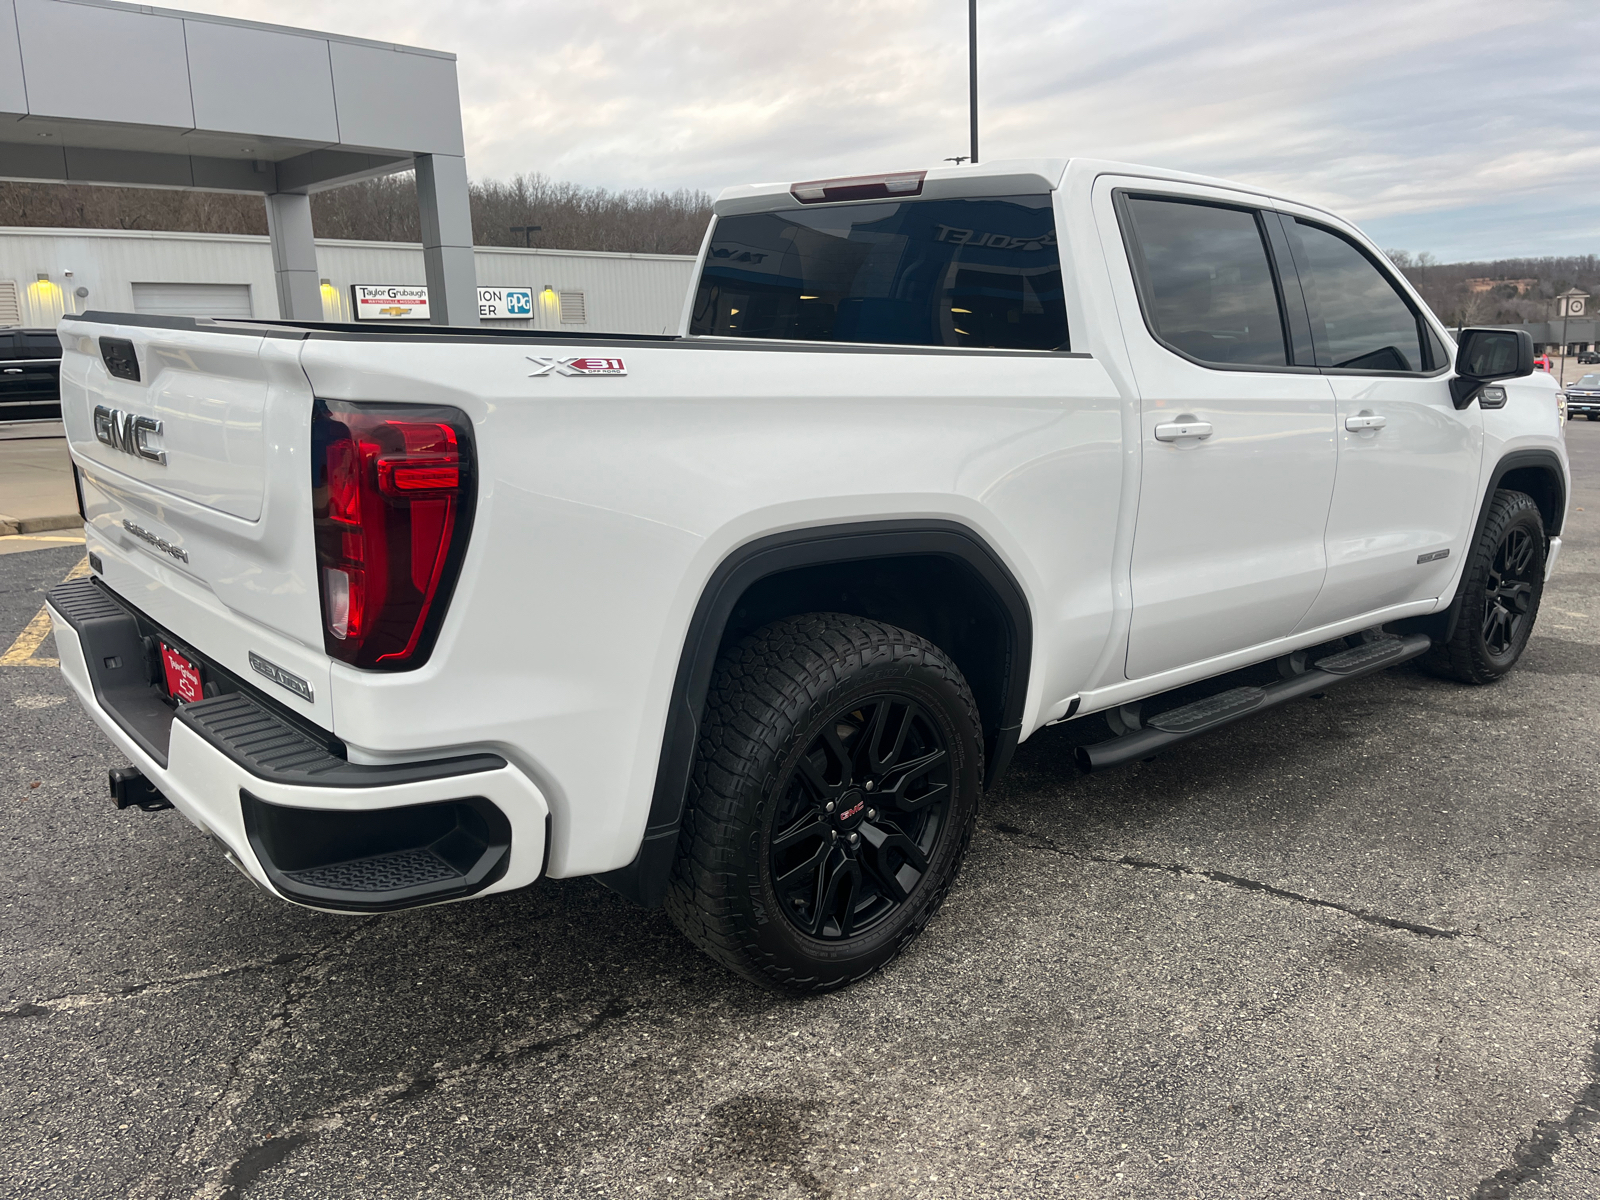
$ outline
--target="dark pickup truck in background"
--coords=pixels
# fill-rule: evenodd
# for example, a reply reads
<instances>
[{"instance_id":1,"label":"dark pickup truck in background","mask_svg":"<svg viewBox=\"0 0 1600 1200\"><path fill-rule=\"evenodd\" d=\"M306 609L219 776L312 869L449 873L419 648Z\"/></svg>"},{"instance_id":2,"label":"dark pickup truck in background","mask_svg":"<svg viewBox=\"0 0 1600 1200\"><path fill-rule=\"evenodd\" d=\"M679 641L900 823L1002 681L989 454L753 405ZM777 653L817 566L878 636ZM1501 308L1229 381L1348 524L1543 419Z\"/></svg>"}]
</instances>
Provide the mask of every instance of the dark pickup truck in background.
<instances>
[{"instance_id":1,"label":"dark pickup truck in background","mask_svg":"<svg viewBox=\"0 0 1600 1200\"><path fill-rule=\"evenodd\" d=\"M52 328L0 328L0 424L19 421L57 421L61 420L60 397L60 373L61 347L56 333Z\"/></svg>"}]
</instances>

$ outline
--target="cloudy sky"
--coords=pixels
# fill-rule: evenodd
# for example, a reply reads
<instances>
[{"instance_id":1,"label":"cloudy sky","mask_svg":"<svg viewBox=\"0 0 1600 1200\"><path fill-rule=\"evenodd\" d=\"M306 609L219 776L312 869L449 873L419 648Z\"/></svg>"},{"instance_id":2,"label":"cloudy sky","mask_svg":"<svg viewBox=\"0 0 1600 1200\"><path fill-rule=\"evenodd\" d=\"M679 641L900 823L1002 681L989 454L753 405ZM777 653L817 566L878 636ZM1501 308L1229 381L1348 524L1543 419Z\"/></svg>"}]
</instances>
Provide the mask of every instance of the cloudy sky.
<instances>
[{"instance_id":1,"label":"cloudy sky","mask_svg":"<svg viewBox=\"0 0 1600 1200\"><path fill-rule=\"evenodd\" d=\"M983 158L1089 155L1162 165L1270 185L1349 214L1382 244L1451 259L1600 252L1600 1L1577 0L978 0ZM178 0L178 6L456 52L470 172L481 179L526 171L606 187L705 188L926 165L966 151L966 4L961 0L497 0Z\"/></svg>"}]
</instances>

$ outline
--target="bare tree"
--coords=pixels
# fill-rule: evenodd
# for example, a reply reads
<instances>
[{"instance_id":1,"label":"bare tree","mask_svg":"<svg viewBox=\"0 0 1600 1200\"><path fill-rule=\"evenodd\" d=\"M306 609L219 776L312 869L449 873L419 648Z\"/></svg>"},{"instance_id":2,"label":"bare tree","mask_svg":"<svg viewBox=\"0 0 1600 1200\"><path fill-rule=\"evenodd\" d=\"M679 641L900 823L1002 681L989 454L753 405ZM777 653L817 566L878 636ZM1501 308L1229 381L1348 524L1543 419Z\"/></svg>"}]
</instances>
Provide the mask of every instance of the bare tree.
<instances>
[{"instance_id":1,"label":"bare tree","mask_svg":"<svg viewBox=\"0 0 1600 1200\"><path fill-rule=\"evenodd\" d=\"M46 184L0 183L0 226L135 229L251 234L266 233L265 211L261 198L253 196L176 190Z\"/></svg>"},{"instance_id":2,"label":"bare tree","mask_svg":"<svg viewBox=\"0 0 1600 1200\"><path fill-rule=\"evenodd\" d=\"M474 240L478 245L517 245L522 239L511 232L511 226L534 224L543 226L535 237L538 245L553 248L653 253L690 254L697 252L710 216L710 196L696 191L655 192L644 189L617 192L548 180L540 174L523 174L504 182L490 180L472 185Z\"/></svg>"},{"instance_id":3,"label":"bare tree","mask_svg":"<svg viewBox=\"0 0 1600 1200\"><path fill-rule=\"evenodd\" d=\"M540 174L523 174L506 181L488 180L469 184L475 243L482 245L520 245L522 238L509 232L512 225L542 225L535 244L551 248L678 254L696 253L710 216L710 196L698 191L611 190L549 180ZM259 197L233 194L77 185L0 183L0 225L188 231L259 235L266 232L264 205ZM413 174L405 173L356 183L312 195L313 224L318 236L337 239L416 242L422 237Z\"/></svg>"}]
</instances>

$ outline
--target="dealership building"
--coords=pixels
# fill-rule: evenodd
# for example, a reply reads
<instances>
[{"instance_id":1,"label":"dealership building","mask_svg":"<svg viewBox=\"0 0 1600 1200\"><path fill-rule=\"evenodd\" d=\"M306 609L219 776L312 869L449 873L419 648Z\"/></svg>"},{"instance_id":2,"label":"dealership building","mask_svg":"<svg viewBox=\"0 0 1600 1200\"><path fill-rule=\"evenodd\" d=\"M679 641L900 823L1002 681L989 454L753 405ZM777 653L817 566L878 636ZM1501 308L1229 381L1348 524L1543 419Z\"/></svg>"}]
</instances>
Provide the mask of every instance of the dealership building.
<instances>
[{"instance_id":1,"label":"dealership building","mask_svg":"<svg viewBox=\"0 0 1600 1200\"><path fill-rule=\"evenodd\" d=\"M53 326L63 315L90 309L152 314L271 319L283 317L270 237L112 230L0 227L0 325ZM481 323L494 327L647 334L676 333L696 260L686 256L475 247L473 254ZM316 239L314 245L321 319L330 321L427 319L429 310L414 301L429 297L422 244Z\"/></svg>"},{"instance_id":2,"label":"dealership building","mask_svg":"<svg viewBox=\"0 0 1600 1200\"><path fill-rule=\"evenodd\" d=\"M0 180L134 186L258 195L266 208L267 237L0 227L0 325L45 326L84 310L308 321L366 319L621 333L675 332L693 269L689 257L474 247L455 55L425 48L110 0L0 0ZM313 236L311 196L318 191L405 171L415 174L421 243L330 242Z\"/></svg>"}]
</instances>

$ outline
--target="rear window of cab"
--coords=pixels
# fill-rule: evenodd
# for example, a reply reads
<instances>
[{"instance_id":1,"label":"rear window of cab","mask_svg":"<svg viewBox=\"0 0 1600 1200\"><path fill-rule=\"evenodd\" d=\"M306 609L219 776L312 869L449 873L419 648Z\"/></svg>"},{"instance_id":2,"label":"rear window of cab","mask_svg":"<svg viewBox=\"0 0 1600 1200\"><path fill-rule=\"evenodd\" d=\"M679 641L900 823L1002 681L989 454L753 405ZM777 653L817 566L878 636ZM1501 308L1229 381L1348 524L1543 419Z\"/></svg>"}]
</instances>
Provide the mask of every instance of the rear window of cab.
<instances>
[{"instance_id":1,"label":"rear window of cab","mask_svg":"<svg viewBox=\"0 0 1600 1200\"><path fill-rule=\"evenodd\" d=\"M1047 350L1070 349L1061 268L1050 195L973 199L936 199L842 204L797 211L734 215L718 218L695 297L690 333L700 335L856 343Z\"/></svg>"}]
</instances>

